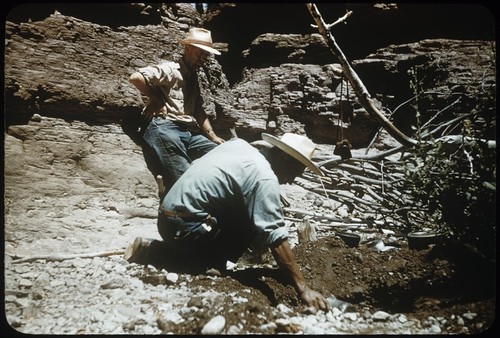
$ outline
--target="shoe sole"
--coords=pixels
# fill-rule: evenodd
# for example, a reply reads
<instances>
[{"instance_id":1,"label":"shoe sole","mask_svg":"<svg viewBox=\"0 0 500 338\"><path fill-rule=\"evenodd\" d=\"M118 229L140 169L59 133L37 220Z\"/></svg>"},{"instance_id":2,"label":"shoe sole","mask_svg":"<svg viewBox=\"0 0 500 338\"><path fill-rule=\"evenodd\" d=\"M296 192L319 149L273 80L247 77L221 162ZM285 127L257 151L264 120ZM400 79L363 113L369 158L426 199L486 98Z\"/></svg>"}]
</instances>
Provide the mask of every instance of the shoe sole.
<instances>
[{"instance_id":1,"label":"shoe sole","mask_svg":"<svg viewBox=\"0 0 500 338\"><path fill-rule=\"evenodd\" d=\"M136 261L138 252L144 240L140 237L136 237L138 238L135 238L134 242L128 246L124 254L123 258L129 262L134 262Z\"/></svg>"}]
</instances>

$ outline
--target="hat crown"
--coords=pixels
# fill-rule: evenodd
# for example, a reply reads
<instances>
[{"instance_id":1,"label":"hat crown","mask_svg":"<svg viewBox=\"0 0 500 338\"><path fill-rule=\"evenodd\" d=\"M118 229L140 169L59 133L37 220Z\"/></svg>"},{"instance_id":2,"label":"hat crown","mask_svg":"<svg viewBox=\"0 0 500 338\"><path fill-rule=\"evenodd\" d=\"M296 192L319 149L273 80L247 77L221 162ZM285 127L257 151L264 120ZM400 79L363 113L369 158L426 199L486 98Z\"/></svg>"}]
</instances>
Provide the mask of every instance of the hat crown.
<instances>
[{"instance_id":1,"label":"hat crown","mask_svg":"<svg viewBox=\"0 0 500 338\"><path fill-rule=\"evenodd\" d=\"M213 42L212 41L211 32L208 30L201 28L191 28L189 31L188 35L184 41L186 42L184 43L196 43L205 45L210 46L212 46Z\"/></svg>"},{"instance_id":2,"label":"hat crown","mask_svg":"<svg viewBox=\"0 0 500 338\"><path fill-rule=\"evenodd\" d=\"M272 145L277 147L286 153L302 163L318 175L325 176L322 172L312 161L312 156L317 145L310 139L308 137L292 133L284 133L279 139L272 135L266 133L262 133L263 140Z\"/></svg>"},{"instance_id":3,"label":"hat crown","mask_svg":"<svg viewBox=\"0 0 500 338\"><path fill-rule=\"evenodd\" d=\"M286 133L279 139L290 147L294 149L308 159L311 160L314 151L316 147L314 143L308 138L304 136L296 134L290 133Z\"/></svg>"},{"instance_id":4,"label":"hat crown","mask_svg":"<svg viewBox=\"0 0 500 338\"><path fill-rule=\"evenodd\" d=\"M186 44L195 46L209 52L210 53L220 55L220 52L214 48L213 49L213 44L211 34L209 30L202 28L195 28L190 29L186 38L179 41L182 44Z\"/></svg>"}]
</instances>

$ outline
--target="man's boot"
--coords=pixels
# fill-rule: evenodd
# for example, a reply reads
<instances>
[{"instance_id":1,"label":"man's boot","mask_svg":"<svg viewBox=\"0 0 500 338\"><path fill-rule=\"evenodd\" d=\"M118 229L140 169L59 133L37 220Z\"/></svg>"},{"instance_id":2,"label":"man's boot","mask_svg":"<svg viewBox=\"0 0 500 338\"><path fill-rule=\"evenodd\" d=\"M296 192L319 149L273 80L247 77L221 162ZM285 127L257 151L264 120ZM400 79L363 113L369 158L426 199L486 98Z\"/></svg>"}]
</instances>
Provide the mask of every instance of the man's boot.
<instances>
[{"instance_id":1,"label":"man's boot","mask_svg":"<svg viewBox=\"0 0 500 338\"><path fill-rule=\"evenodd\" d=\"M124 254L123 258L129 262L132 263L145 264L143 265L151 264L152 257L150 250L153 243L158 240L146 238L136 237L133 243L128 246Z\"/></svg>"},{"instance_id":2,"label":"man's boot","mask_svg":"<svg viewBox=\"0 0 500 338\"><path fill-rule=\"evenodd\" d=\"M125 251L123 258L129 262L146 265L150 264L158 268L166 268L164 269L179 271L185 268L186 264L186 257L170 248L163 241L154 239L137 237L131 245Z\"/></svg>"}]
</instances>

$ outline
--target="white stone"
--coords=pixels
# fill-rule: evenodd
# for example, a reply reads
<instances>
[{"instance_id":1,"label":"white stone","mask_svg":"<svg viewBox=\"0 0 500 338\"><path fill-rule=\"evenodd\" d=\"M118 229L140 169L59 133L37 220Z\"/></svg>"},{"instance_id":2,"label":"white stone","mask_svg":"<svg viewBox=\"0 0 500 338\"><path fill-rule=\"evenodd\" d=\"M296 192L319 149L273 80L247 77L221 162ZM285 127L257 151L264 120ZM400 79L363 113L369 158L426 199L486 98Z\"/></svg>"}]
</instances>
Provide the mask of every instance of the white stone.
<instances>
[{"instance_id":1,"label":"white stone","mask_svg":"<svg viewBox=\"0 0 500 338\"><path fill-rule=\"evenodd\" d=\"M88 265L89 264L89 260L78 258L77 258L72 261L72 263L73 267L78 268L82 268Z\"/></svg>"},{"instance_id":2,"label":"white stone","mask_svg":"<svg viewBox=\"0 0 500 338\"><path fill-rule=\"evenodd\" d=\"M267 323L260 326L260 328L262 331L266 331L271 330L273 331L277 329L277 324L273 322L269 323ZM228 329L228 334L230 334L229 330ZM234 327L233 325L232 327Z\"/></svg>"},{"instance_id":3,"label":"white stone","mask_svg":"<svg viewBox=\"0 0 500 338\"><path fill-rule=\"evenodd\" d=\"M235 325L231 325L227 331L227 334L230 335L235 335L240 333L240 331L241 331L239 327Z\"/></svg>"},{"instance_id":4,"label":"white stone","mask_svg":"<svg viewBox=\"0 0 500 338\"><path fill-rule=\"evenodd\" d=\"M22 278L22 279L19 280L19 285L25 287L31 287L33 284L30 280Z\"/></svg>"},{"instance_id":5,"label":"white stone","mask_svg":"<svg viewBox=\"0 0 500 338\"><path fill-rule=\"evenodd\" d=\"M439 325L437 324L433 324L431 327L431 331L434 333L441 333L441 329Z\"/></svg>"},{"instance_id":6,"label":"white stone","mask_svg":"<svg viewBox=\"0 0 500 338\"><path fill-rule=\"evenodd\" d=\"M347 318L351 320L352 321L356 321L358 317L356 313L350 312L344 314L344 318Z\"/></svg>"},{"instance_id":7,"label":"white stone","mask_svg":"<svg viewBox=\"0 0 500 338\"><path fill-rule=\"evenodd\" d=\"M385 321L389 319L390 315L390 314L384 311L376 311L372 316L373 319L379 321Z\"/></svg>"},{"instance_id":8,"label":"white stone","mask_svg":"<svg viewBox=\"0 0 500 338\"><path fill-rule=\"evenodd\" d=\"M64 285L67 283L63 280L54 280L49 283L50 287L55 287Z\"/></svg>"},{"instance_id":9,"label":"white stone","mask_svg":"<svg viewBox=\"0 0 500 338\"><path fill-rule=\"evenodd\" d=\"M225 325L226 321L224 317L220 315L213 317L209 322L205 324L201 331L202 335L213 335L221 333Z\"/></svg>"},{"instance_id":10,"label":"white stone","mask_svg":"<svg viewBox=\"0 0 500 338\"><path fill-rule=\"evenodd\" d=\"M280 303L275 307L277 308L279 312L284 313L289 313L293 311L289 308L289 307L285 305Z\"/></svg>"},{"instance_id":11,"label":"white stone","mask_svg":"<svg viewBox=\"0 0 500 338\"><path fill-rule=\"evenodd\" d=\"M400 323L404 323L408 321L407 317L403 314L400 314L398 318L398 320Z\"/></svg>"},{"instance_id":12,"label":"white stone","mask_svg":"<svg viewBox=\"0 0 500 338\"><path fill-rule=\"evenodd\" d=\"M177 273L176 273L171 272L166 274L166 279L170 282L174 284L177 282L179 277Z\"/></svg>"},{"instance_id":13,"label":"white stone","mask_svg":"<svg viewBox=\"0 0 500 338\"><path fill-rule=\"evenodd\" d=\"M477 315L476 313L466 312L468 313L464 313L463 316L462 314L463 318L470 320L474 319Z\"/></svg>"}]
</instances>

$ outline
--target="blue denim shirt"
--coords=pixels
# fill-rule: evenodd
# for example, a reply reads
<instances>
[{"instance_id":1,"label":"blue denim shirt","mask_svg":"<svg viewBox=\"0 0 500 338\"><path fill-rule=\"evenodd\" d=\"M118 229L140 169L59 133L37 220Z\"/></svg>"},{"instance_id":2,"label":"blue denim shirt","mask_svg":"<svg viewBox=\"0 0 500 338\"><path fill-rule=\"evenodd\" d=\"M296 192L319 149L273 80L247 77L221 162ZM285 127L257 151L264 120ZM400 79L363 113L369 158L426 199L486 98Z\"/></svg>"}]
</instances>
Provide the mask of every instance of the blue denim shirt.
<instances>
[{"instance_id":1,"label":"blue denim shirt","mask_svg":"<svg viewBox=\"0 0 500 338\"><path fill-rule=\"evenodd\" d=\"M228 141L218 146L202 157L194 161L190 167L173 186L162 202L163 208L167 210L185 212L202 217L209 215L215 216L221 210L245 210L240 215L236 214L234 220L230 226L239 226L249 220L259 234L267 238L267 245L272 246L288 238L288 232L286 228L280 202L280 188L278 180L269 163L257 149L242 139Z\"/></svg>"}]
</instances>

